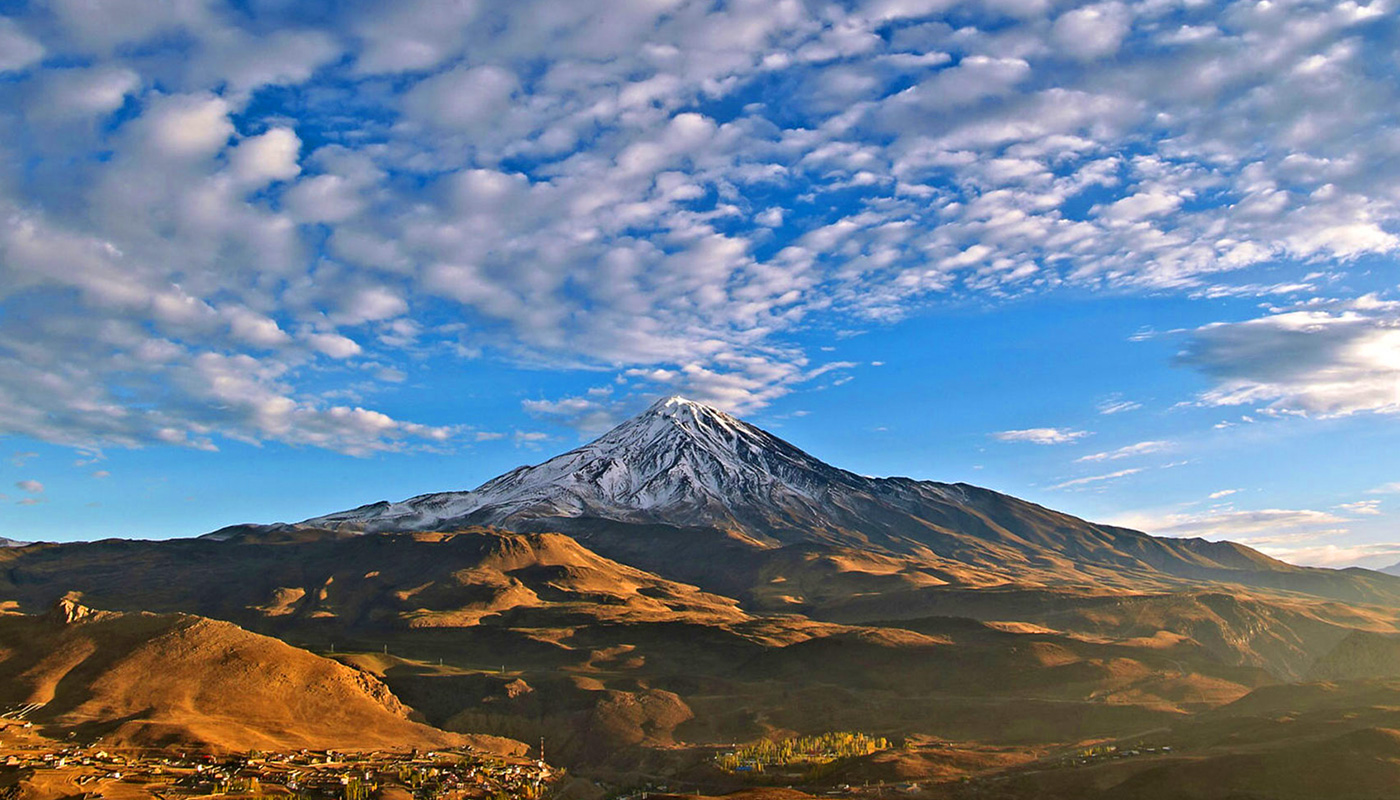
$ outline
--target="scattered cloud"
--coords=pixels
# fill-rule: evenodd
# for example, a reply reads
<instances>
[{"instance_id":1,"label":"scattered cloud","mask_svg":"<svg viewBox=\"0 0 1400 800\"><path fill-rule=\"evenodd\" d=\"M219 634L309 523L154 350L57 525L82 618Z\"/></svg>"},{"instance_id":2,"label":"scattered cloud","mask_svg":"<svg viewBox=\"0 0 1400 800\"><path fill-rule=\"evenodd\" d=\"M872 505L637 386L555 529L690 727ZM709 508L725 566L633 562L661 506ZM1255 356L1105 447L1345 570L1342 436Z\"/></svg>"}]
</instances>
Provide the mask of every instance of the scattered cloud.
<instances>
[{"instance_id":1,"label":"scattered cloud","mask_svg":"<svg viewBox=\"0 0 1400 800\"><path fill-rule=\"evenodd\" d=\"M516 447L523 447L531 450L535 450L539 449L542 443L550 439L549 435L542 432L517 430L513 431L512 438Z\"/></svg>"},{"instance_id":2,"label":"scattered cloud","mask_svg":"<svg viewBox=\"0 0 1400 800\"><path fill-rule=\"evenodd\" d=\"M1213 500L1217 500L1236 494L1241 490L1238 489L1226 489L1213 492L1208 495L1208 499Z\"/></svg>"},{"instance_id":3,"label":"scattered cloud","mask_svg":"<svg viewBox=\"0 0 1400 800\"><path fill-rule=\"evenodd\" d=\"M26 479L15 483L16 488L31 494L42 494L45 490L44 484L36 480Z\"/></svg>"},{"instance_id":4,"label":"scattered cloud","mask_svg":"<svg viewBox=\"0 0 1400 800\"><path fill-rule=\"evenodd\" d=\"M1345 544L1327 544L1290 548L1279 548L1259 547L1267 554L1296 565L1335 568L1353 566L1368 566L1378 568L1390 565L1400 559L1400 542L1383 542L1379 543Z\"/></svg>"},{"instance_id":5,"label":"scattered cloud","mask_svg":"<svg viewBox=\"0 0 1400 800\"><path fill-rule=\"evenodd\" d=\"M1091 434L1089 432L1063 428L1033 428L1029 429L1009 430L991 434L992 438L1005 442L1030 443L1040 445L1057 445L1071 443Z\"/></svg>"},{"instance_id":6,"label":"scattered cloud","mask_svg":"<svg viewBox=\"0 0 1400 800\"><path fill-rule=\"evenodd\" d=\"M1308 537L1331 535L1341 532L1348 519L1333 513L1313 510L1272 509L1244 510L1223 509L1197 513L1170 513L1132 512L1109 519L1112 524L1138 529L1159 536L1194 537L1235 540L1254 545L1265 545L1295 540L1301 535Z\"/></svg>"},{"instance_id":7,"label":"scattered cloud","mask_svg":"<svg viewBox=\"0 0 1400 800\"><path fill-rule=\"evenodd\" d=\"M1351 533L1347 524L1353 520L1335 513L1303 509L1279 509L1235 510L1226 508L1191 514L1172 512L1130 512L1108 520L1112 524L1142 530L1159 536L1192 537L1235 541L1287 562L1304 566L1341 567L1357 565L1384 566L1400 559L1400 542L1364 543L1334 541ZM1339 507L1344 512L1355 514L1355 509Z\"/></svg>"},{"instance_id":8,"label":"scattered cloud","mask_svg":"<svg viewBox=\"0 0 1400 800\"><path fill-rule=\"evenodd\" d=\"M1178 363L1197 369L1215 382L1215 386L1200 396L1201 404L1216 406L1252 405L1265 413L1340 416L1363 412L1400 414L1400 313L1390 306L1352 303L1330 310L1293 310L1235 323L1215 323L1194 330Z\"/></svg>"},{"instance_id":9,"label":"scattered cloud","mask_svg":"<svg viewBox=\"0 0 1400 800\"><path fill-rule=\"evenodd\" d=\"M43 57L46 51L43 45L26 34L15 21L8 18L0 18L0 74L18 71L31 65Z\"/></svg>"},{"instance_id":10,"label":"scattered cloud","mask_svg":"<svg viewBox=\"0 0 1400 800\"><path fill-rule=\"evenodd\" d=\"M1052 39L1064 52L1072 57L1086 61L1096 60L1113 54L1118 50L1130 27L1131 15L1126 6L1116 1L1080 7L1066 12L1056 19L1051 32Z\"/></svg>"},{"instance_id":11,"label":"scattered cloud","mask_svg":"<svg viewBox=\"0 0 1400 800\"><path fill-rule=\"evenodd\" d=\"M1097 462L1115 460L1160 452L1170 447L1172 443L1164 441L1145 441L1118 448L1114 450L1091 454L1075 459L1076 462Z\"/></svg>"},{"instance_id":12,"label":"scattered cloud","mask_svg":"<svg viewBox=\"0 0 1400 800\"><path fill-rule=\"evenodd\" d=\"M1142 408L1140 403L1128 400L1116 396L1100 402L1097 406L1098 412L1103 415L1110 415L1129 412Z\"/></svg>"},{"instance_id":13,"label":"scattered cloud","mask_svg":"<svg viewBox=\"0 0 1400 800\"><path fill-rule=\"evenodd\" d=\"M549 419L575 428L584 433L600 433L614 427L622 418L618 404L606 396L602 398L583 396L576 396L550 400L523 400L521 406L529 415L542 419Z\"/></svg>"},{"instance_id":14,"label":"scattered cloud","mask_svg":"<svg viewBox=\"0 0 1400 800\"><path fill-rule=\"evenodd\" d=\"M1340 504L1336 506L1337 509L1350 514L1362 516L1374 516L1381 515L1380 505L1381 501L1377 500L1364 500Z\"/></svg>"},{"instance_id":15,"label":"scattered cloud","mask_svg":"<svg viewBox=\"0 0 1400 800\"><path fill-rule=\"evenodd\" d=\"M1130 468L1109 473L1073 479L1048 487L1051 490L1061 490L1090 485L1118 479L1143 472L1142 468Z\"/></svg>"}]
</instances>

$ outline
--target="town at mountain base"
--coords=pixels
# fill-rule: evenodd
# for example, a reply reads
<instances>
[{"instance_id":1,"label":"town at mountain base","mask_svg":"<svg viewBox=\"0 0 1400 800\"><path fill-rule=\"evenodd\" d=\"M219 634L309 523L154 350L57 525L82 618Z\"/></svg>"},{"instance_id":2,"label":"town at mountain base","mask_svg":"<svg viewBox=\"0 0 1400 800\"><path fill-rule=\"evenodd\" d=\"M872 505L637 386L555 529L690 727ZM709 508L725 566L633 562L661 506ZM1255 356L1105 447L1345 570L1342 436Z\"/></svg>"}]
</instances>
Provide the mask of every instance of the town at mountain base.
<instances>
[{"instance_id":1,"label":"town at mountain base","mask_svg":"<svg viewBox=\"0 0 1400 800\"><path fill-rule=\"evenodd\" d=\"M1082 520L973 485L862 477L826 464L764 431L699 403L669 397L586 446L463 491L378 503L293 524L233 526L196 539L45 544L0 549L0 747L177 747L215 754L295 750L480 752L568 769L533 779L529 790L581 797L664 791L710 796L742 791L753 797L868 796L896 789L924 797L1319 797L1307 770L1325 762L1349 774L1328 797L1386 797L1400 748L1400 578L1371 571L1298 568L1232 543L1162 538ZM16 757L0 790L22 797L57 797L88 773L44 781L44 765ZM407 755L383 781L355 777L386 797L417 767ZM433 783L436 796L472 796L488 784ZM489 767L455 755L451 775L486 776ZM501 762L490 775L524 775Z\"/></svg>"}]
</instances>

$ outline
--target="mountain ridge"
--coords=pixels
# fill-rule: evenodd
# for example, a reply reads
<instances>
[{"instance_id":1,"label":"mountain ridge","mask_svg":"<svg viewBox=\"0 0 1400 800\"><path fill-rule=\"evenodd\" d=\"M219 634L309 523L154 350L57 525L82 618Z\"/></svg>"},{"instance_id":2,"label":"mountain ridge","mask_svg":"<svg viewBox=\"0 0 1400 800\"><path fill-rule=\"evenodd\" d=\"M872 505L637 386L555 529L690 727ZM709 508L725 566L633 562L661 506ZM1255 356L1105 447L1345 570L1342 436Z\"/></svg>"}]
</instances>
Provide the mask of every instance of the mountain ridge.
<instances>
[{"instance_id":1,"label":"mountain ridge","mask_svg":"<svg viewBox=\"0 0 1400 800\"><path fill-rule=\"evenodd\" d=\"M559 531L574 536L600 554L672 578L752 601L773 580L772 564L781 560L789 571L802 566L786 552L877 554L900 560L906 583L931 570L952 582L1102 585L1230 582L1354 601L1400 604L1400 580L1363 571L1349 573L1294 566L1234 542L1164 537L1088 521L1002 493L969 484L859 475L826 463L781 438L710 406L672 395L592 441L533 466L520 466L469 491L430 493L398 502L382 501L284 526L288 529L324 529L344 533L393 533L487 526L531 532ZM236 535L238 528L215 532L214 538Z\"/></svg>"}]
</instances>

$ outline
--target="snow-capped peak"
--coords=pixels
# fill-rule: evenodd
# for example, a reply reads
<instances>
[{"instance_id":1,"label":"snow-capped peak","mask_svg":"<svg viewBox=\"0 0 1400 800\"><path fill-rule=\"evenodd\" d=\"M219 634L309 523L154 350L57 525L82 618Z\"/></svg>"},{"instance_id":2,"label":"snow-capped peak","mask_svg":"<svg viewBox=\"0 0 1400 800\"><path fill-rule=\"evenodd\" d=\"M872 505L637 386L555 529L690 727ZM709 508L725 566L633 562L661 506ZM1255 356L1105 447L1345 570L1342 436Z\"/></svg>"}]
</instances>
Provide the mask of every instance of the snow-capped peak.
<instances>
[{"instance_id":1,"label":"snow-capped peak","mask_svg":"<svg viewBox=\"0 0 1400 800\"><path fill-rule=\"evenodd\" d=\"M473 490L421 496L401 503L381 503L306 521L318 525L365 522L380 525L431 527L453 520L498 524L523 517L589 517L633 521L665 521L672 524L714 523L775 509L810 507L831 484L859 478L827 465L766 432L710 406L675 395L658 400L640 415L629 419L588 444L531 467L520 467Z\"/></svg>"},{"instance_id":2,"label":"snow-capped peak","mask_svg":"<svg viewBox=\"0 0 1400 800\"><path fill-rule=\"evenodd\" d=\"M651 405L644 414L657 414L668 415L687 414L695 416L706 415L729 416L715 408L679 395L672 395L658 400Z\"/></svg>"},{"instance_id":3,"label":"snow-capped peak","mask_svg":"<svg viewBox=\"0 0 1400 800\"><path fill-rule=\"evenodd\" d=\"M655 413L666 409L681 408L703 409L714 410L702 404L679 395L672 395L658 400L648 409L648 413Z\"/></svg>"},{"instance_id":4,"label":"snow-capped peak","mask_svg":"<svg viewBox=\"0 0 1400 800\"><path fill-rule=\"evenodd\" d=\"M677 395L656 400L636 421L650 417L660 417L669 419L682 426L708 426L737 431L741 427L751 427L717 408Z\"/></svg>"}]
</instances>

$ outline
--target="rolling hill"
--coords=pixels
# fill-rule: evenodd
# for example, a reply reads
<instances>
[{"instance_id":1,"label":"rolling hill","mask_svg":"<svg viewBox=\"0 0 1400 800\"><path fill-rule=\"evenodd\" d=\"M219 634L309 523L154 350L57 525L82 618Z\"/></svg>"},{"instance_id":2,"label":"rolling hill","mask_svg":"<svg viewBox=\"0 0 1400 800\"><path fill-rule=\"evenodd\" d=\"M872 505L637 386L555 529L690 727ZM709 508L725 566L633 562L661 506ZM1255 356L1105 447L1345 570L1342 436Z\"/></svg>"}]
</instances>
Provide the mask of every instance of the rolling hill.
<instances>
[{"instance_id":1,"label":"rolling hill","mask_svg":"<svg viewBox=\"0 0 1400 800\"><path fill-rule=\"evenodd\" d=\"M371 675L228 623L190 615L98 612L70 600L62 600L46 615L0 615L0 705L40 705L27 718L56 733L75 732L85 740L99 737L113 745L182 745L222 751L342 747L436 747L464 743L465 739L411 720L412 714L381 681Z\"/></svg>"}]
</instances>

